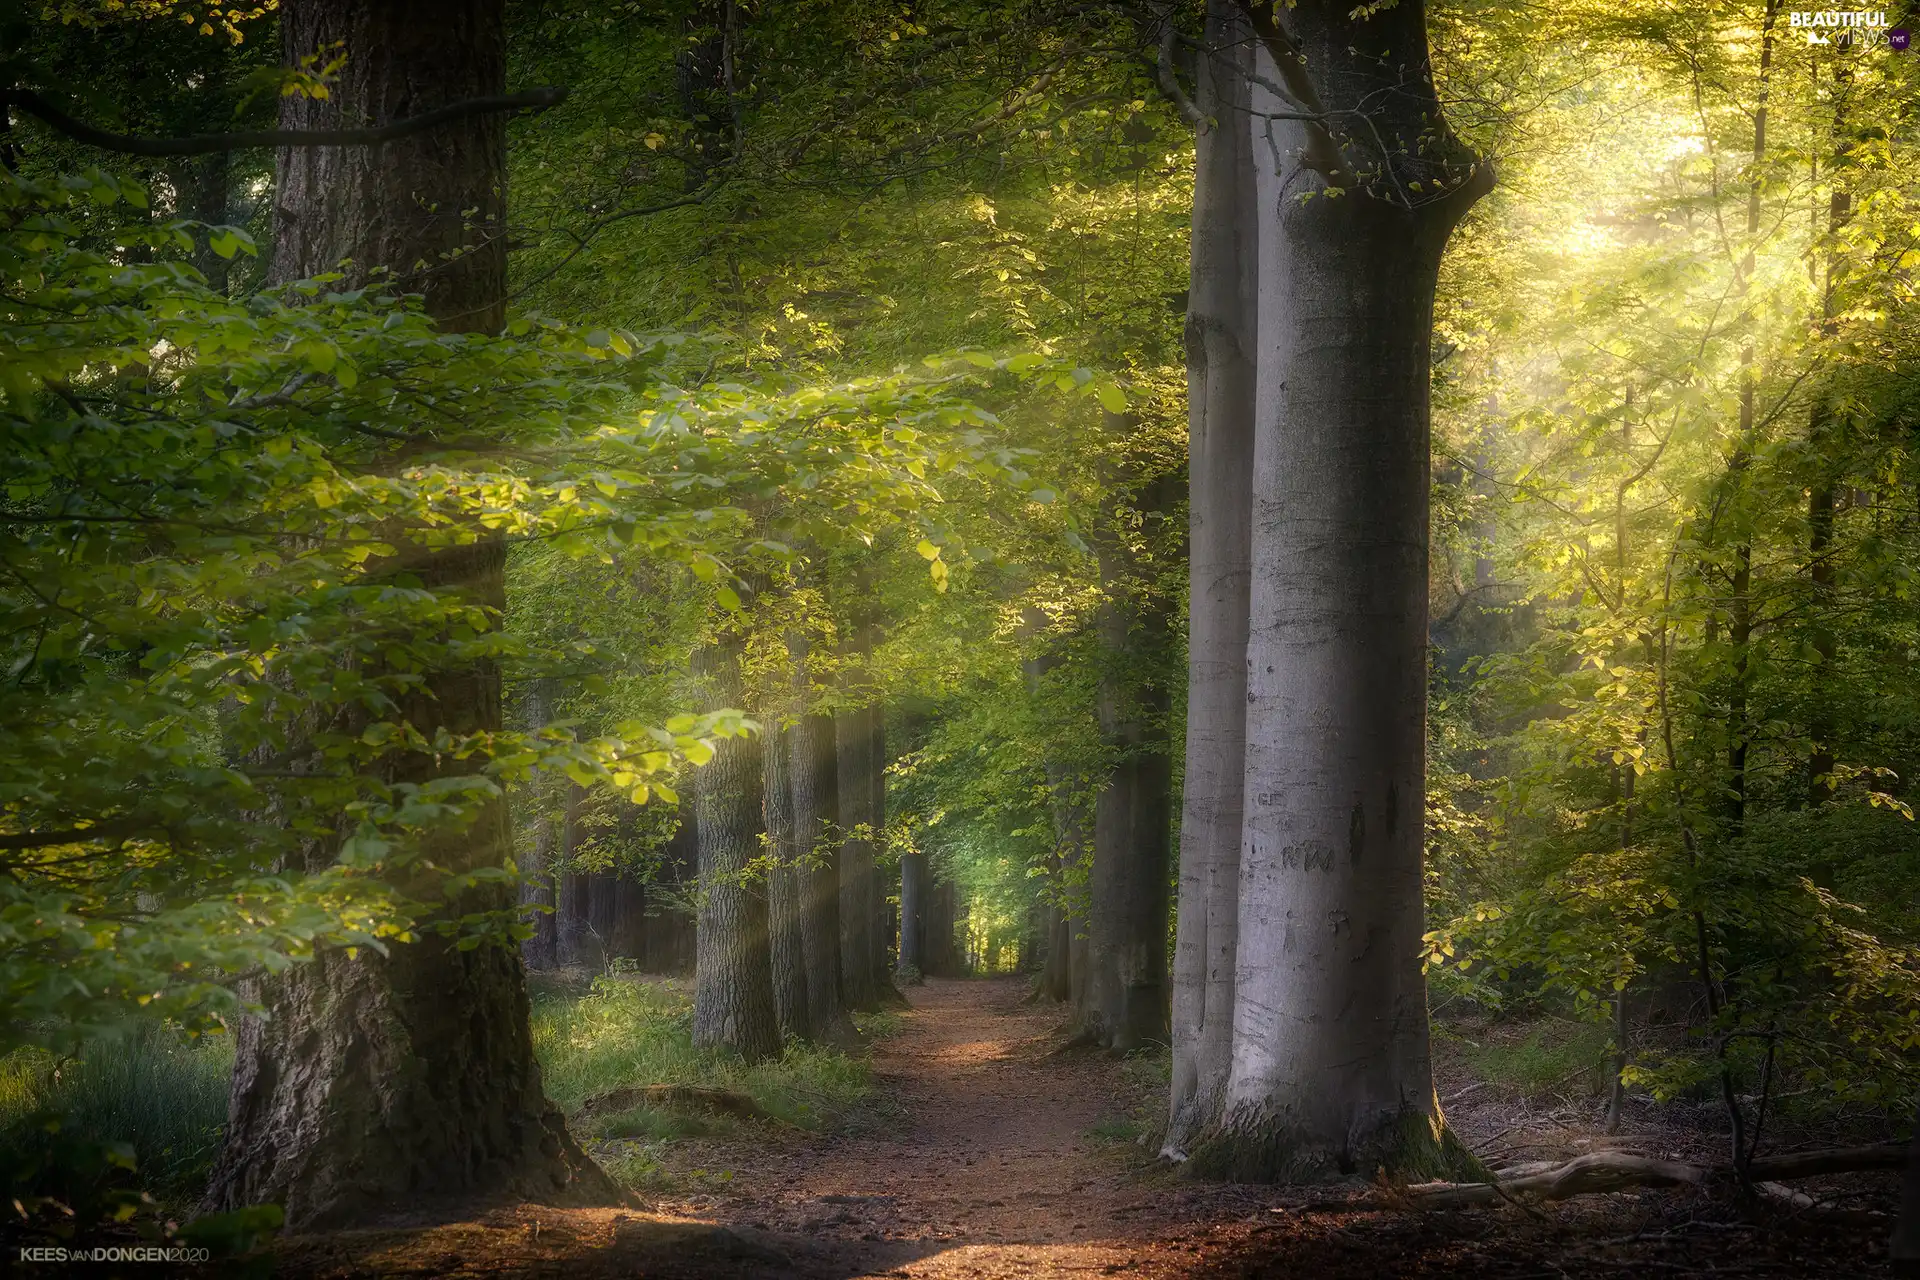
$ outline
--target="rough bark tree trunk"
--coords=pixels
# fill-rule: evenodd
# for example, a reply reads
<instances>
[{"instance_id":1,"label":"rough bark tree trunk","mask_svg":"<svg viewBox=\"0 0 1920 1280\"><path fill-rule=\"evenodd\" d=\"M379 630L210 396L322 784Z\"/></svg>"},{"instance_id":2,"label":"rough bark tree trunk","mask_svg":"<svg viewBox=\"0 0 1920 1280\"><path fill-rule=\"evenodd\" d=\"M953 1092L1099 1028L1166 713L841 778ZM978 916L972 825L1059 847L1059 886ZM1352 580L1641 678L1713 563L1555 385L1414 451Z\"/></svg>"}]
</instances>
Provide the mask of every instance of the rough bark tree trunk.
<instances>
[{"instance_id":1,"label":"rough bark tree trunk","mask_svg":"<svg viewBox=\"0 0 1920 1280\"><path fill-rule=\"evenodd\" d=\"M1289 110L1256 82L1252 126L1259 195L1258 339L1245 776L1232 1061L1222 1124L1193 1150L1200 1167L1249 1179L1309 1179L1378 1169L1440 1172L1461 1161L1433 1096L1424 977L1421 969L1428 558L1430 329L1441 256L1452 228L1491 176L1447 135L1428 67L1423 4L1408 0L1384 9L1354 10L1334 0L1307 0L1281 11L1247 6L1261 76L1309 99L1320 124L1272 118Z\"/></svg>"},{"instance_id":2,"label":"rough bark tree trunk","mask_svg":"<svg viewBox=\"0 0 1920 1280\"><path fill-rule=\"evenodd\" d=\"M1087 1000L1082 1030L1096 1042L1119 1053L1165 1041L1167 1028L1168 867L1170 850L1171 764L1165 730L1169 699L1159 668L1164 665L1167 630L1164 603L1153 596L1121 538L1110 533L1099 540L1101 579L1108 595L1096 623L1103 657L1098 702L1101 733L1114 761L1095 802L1094 853L1090 891ZM1166 509L1168 482L1161 478L1128 499L1147 520ZM1116 416L1108 428L1123 430L1127 424Z\"/></svg>"},{"instance_id":3,"label":"rough bark tree trunk","mask_svg":"<svg viewBox=\"0 0 1920 1280\"><path fill-rule=\"evenodd\" d=\"M788 641L796 704L803 713L790 734L789 757L794 818L796 864L800 867L803 898L801 938L807 981L809 1027L816 1039L830 1043L850 1043L857 1038L844 999L840 966L839 884L838 853L829 834L837 824L837 750L832 716L804 713L812 693L808 642L796 633Z\"/></svg>"},{"instance_id":4,"label":"rough bark tree trunk","mask_svg":"<svg viewBox=\"0 0 1920 1280\"><path fill-rule=\"evenodd\" d=\"M584 789L568 782L559 846L560 863L563 869L557 883L557 952L560 964L567 966L591 965L593 961L591 926L591 873L575 870L576 854L584 837L581 819L585 796Z\"/></svg>"},{"instance_id":5,"label":"rough bark tree trunk","mask_svg":"<svg viewBox=\"0 0 1920 1280\"><path fill-rule=\"evenodd\" d=\"M1197 140L1186 337L1189 401L1189 631L1188 698L1176 940L1173 981L1171 1102L1163 1155L1181 1160L1195 1138L1219 1119L1231 1061L1246 715L1246 673L1254 387L1256 242L1252 137L1245 125L1251 57L1245 24L1230 0L1208 0L1205 49L1197 67L1198 108L1204 117Z\"/></svg>"},{"instance_id":6,"label":"rough bark tree trunk","mask_svg":"<svg viewBox=\"0 0 1920 1280\"><path fill-rule=\"evenodd\" d=\"M374 147L283 148L276 161L272 278L286 282L333 270L351 259L350 280L363 284L379 269L403 292L424 294L427 312L449 330L497 333L506 311L505 116L489 113ZM505 0L421 0L401 6L370 0L289 0L280 8L280 26L288 64L344 41L348 57L326 100L293 95L280 98L280 128L335 128L395 121L464 99L505 92Z\"/></svg>"},{"instance_id":7,"label":"rough bark tree trunk","mask_svg":"<svg viewBox=\"0 0 1920 1280\"><path fill-rule=\"evenodd\" d=\"M516 947L488 943L465 951L427 926L385 955L328 949L263 985L270 1020L247 1019L238 1033L229 1121L206 1201L215 1210L277 1201L291 1227L309 1229L405 1210L498 1197L611 1204L620 1193L569 1136L561 1112L545 1099L530 1037L524 969ZM328 269L342 258L407 271L421 258L434 265L422 281L429 313L446 329L491 332L502 323L505 297L505 243L495 234L504 208L504 122L498 115L466 119L380 148L289 148L278 157L274 277L282 282ZM344 41L350 57L329 99L281 98L281 127L324 127L347 115L380 123L504 89L505 27L502 0L431 0L402 8L363 0L287 0L279 14L288 62ZM398 712L427 735L500 729L500 676L492 661L434 672ZM487 540L411 558L406 568L426 586L500 611L504 606L505 544ZM426 852L443 869L501 866L510 852L505 804L493 803L465 831L429 837ZM443 904L441 918L512 909L511 885L482 885ZM423 782L426 770L409 762L395 769Z\"/></svg>"},{"instance_id":8,"label":"rough bark tree trunk","mask_svg":"<svg viewBox=\"0 0 1920 1280\"><path fill-rule=\"evenodd\" d=\"M808 972L803 932L805 874L796 861L795 816L791 764L794 730L780 729L769 732L765 753L763 810L768 839L769 873L767 881L773 991L776 1016L783 1038L810 1039Z\"/></svg>"},{"instance_id":9,"label":"rough bark tree trunk","mask_svg":"<svg viewBox=\"0 0 1920 1280\"><path fill-rule=\"evenodd\" d=\"M1049 903L1046 908L1046 956L1038 982L1038 992L1046 998L1063 1004L1071 998L1071 924L1062 907Z\"/></svg>"},{"instance_id":10,"label":"rough bark tree trunk","mask_svg":"<svg viewBox=\"0 0 1920 1280\"><path fill-rule=\"evenodd\" d=\"M773 997L765 885L750 879L750 865L761 852L762 739L742 736L719 740L713 758L694 773L700 904L697 924L693 1042L699 1048L727 1047L750 1062L777 1055L782 1048ZM700 650L695 671L702 684L703 709L710 711L745 705L739 642L722 640Z\"/></svg>"}]
</instances>

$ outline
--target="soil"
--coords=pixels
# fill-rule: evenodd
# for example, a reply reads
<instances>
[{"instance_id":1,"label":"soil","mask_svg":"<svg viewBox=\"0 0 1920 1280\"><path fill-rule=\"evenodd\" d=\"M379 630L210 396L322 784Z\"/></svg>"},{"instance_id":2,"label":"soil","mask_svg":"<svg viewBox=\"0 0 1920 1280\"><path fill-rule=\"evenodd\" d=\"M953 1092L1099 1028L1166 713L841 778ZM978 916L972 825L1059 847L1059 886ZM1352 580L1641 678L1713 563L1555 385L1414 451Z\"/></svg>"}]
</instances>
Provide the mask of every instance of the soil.
<instances>
[{"instance_id":1,"label":"soil","mask_svg":"<svg viewBox=\"0 0 1920 1280\"><path fill-rule=\"evenodd\" d=\"M1192 1277L1469 1277L1490 1280L1695 1276L1855 1277L1885 1275L1886 1220L1872 1212L1891 1197L1891 1178L1864 1190L1837 1183L1828 1193L1858 1193L1847 1210L1744 1216L1734 1204L1689 1191L1598 1195L1563 1204L1424 1214L1358 1208L1342 1201L1360 1187L1306 1190L1183 1181L1124 1136L1149 1100L1138 1071L1099 1053L1059 1050L1058 1009L1024 1003L1025 985L1015 980L936 981L911 989L900 1031L874 1046L878 1111L857 1133L811 1134L756 1126L734 1138L691 1141L674 1148L681 1190L638 1209L564 1210L512 1205L464 1221L281 1241L279 1274L320 1280L381 1276L803 1278ZM1524 1113L1517 1135L1492 1130L1515 1115L1485 1096L1455 1123L1469 1142L1571 1154L1603 1141L1575 1107ZM1646 1132L1650 1155L1679 1140Z\"/></svg>"}]
</instances>

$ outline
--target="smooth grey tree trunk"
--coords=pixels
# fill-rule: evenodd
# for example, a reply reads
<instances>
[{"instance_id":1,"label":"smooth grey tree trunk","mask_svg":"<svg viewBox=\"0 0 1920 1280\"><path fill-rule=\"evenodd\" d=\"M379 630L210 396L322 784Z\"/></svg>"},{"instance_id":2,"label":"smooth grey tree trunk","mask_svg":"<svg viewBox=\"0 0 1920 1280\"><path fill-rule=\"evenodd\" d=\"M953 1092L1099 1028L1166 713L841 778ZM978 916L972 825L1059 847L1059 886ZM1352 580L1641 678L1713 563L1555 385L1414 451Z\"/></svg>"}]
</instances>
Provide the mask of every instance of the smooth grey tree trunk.
<instances>
[{"instance_id":1,"label":"smooth grey tree trunk","mask_svg":"<svg viewBox=\"0 0 1920 1280\"><path fill-rule=\"evenodd\" d=\"M790 733L789 760L794 819L794 848L804 896L801 937L807 980L809 1026L814 1037L825 1043L848 1044L857 1039L844 999L840 967L839 882L838 852L830 834L837 825L837 754L833 717L805 712L812 695L808 641L797 632L787 638L796 704L802 714Z\"/></svg>"},{"instance_id":2,"label":"smooth grey tree trunk","mask_svg":"<svg viewBox=\"0 0 1920 1280\"><path fill-rule=\"evenodd\" d=\"M427 923L386 955L327 949L261 986L270 1018L245 1020L238 1033L229 1120L205 1203L213 1210L279 1202L292 1229L307 1229L500 1197L579 1203L617 1203L620 1193L571 1138L560 1111L545 1099L529 1031L525 973L517 947L491 943L463 950ZM378 148L291 148L278 155L272 277L281 283L328 270L349 257L361 279L372 267L392 267L425 293L427 311L447 330L494 332L505 314L504 120L475 116ZM382 123L504 89L505 27L503 0L430 0L402 7L361 0L286 0L279 19L288 64L344 41L349 56L329 99L281 98L282 128L325 127L343 119ZM490 660L434 672L397 710L424 734L497 731L502 727L500 673ZM503 610L506 546L487 540L435 552L403 551L407 568L424 586ZM424 851L445 870L502 866L510 856L510 828L504 803L494 803L464 831L431 836ZM514 908L513 886L489 883L462 893L439 909L443 920ZM427 782L432 768L404 756L391 769L395 781Z\"/></svg>"},{"instance_id":3,"label":"smooth grey tree trunk","mask_svg":"<svg viewBox=\"0 0 1920 1280\"><path fill-rule=\"evenodd\" d=\"M1186 342L1189 404L1189 607L1188 694L1172 1015L1171 1104L1162 1155L1183 1160L1191 1142L1220 1118L1231 1063L1246 721L1246 676L1258 256L1251 129L1246 127L1251 59L1250 32L1231 0L1208 0L1204 51L1197 65L1197 106L1204 118L1197 131Z\"/></svg>"},{"instance_id":4,"label":"smooth grey tree trunk","mask_svg":"<svg viewBox=\"0 0 1920 1280\"><path fill-rule=\"evenodd\" d=\"M793 730L770 729L765 751L763 814L767 833L769 926L774 1001L777 1021L783 1038L810 1039L808 972L803 932L805 874L797 863L791 762Z\"/></svg>"},{"instance_id":5,"label":"smooth grey tree trunk","mask_svg":"<svg viewBox=\"0 0 1920 1280\"><path fill-rule=\"evenodd\" d=\"M699 909L696 933L695 988L692 1037L697 1048L730 1048L750 1062L777 1055L782 1049L773 996L765 886L750 871L761 851L762 743L760 738L741 736L718 740L713 758L695 771L693 779L699 875ZM721 640L698 651L696 665L704 711L743 707L745 700L739 641Z\"/></svg>"},{"instance_id":6,"label":"smooth grey tree trunk","mask_svg":"<svg viewBox=\"0 0 1920 1280\"><path fill-rule=\"evenodd\" d=\"M1254 28L1279 21L1304 60L1279 73L1270 38L1257 55L1262 75L1313 95L1324 118L1366 123L1331 139L1259 114L1287 109L1256 83L1252 143L1259 184L1258 345L1244 804L1232 1059L1223 1124L1194 1153L1202 1168L1243 1178L1304 1179L1388 1170L1442 1173L1461 1164L1461 1150L1446 1133L1432 1085L1424 976L1421 968L1428 557L1430 331L1439 264L1449 233L1488 178L1446 133L1428 72L1423 5L1414 0L1355 16L1338 0L1305 0L1287 10L1248 9ZM1345 189L1337 198L1320 192L1328 177L1305 167L1309 155Z\"/></svg>"}]
</instances>

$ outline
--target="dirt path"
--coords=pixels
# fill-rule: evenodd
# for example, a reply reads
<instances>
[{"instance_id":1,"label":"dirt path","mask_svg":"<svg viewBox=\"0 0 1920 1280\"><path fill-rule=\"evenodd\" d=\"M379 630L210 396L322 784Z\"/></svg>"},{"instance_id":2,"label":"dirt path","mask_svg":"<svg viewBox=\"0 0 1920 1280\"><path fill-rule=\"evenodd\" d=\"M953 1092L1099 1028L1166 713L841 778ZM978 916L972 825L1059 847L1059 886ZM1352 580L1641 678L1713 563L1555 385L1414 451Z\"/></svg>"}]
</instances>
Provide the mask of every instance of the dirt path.
<instances>
[{"instance_id":1,"label":"dirt path","mask_svg":"<svg viewBox=\"0 0 1920 1280\"><path fill-rule=\"evenodd\" d=\"M1624 1276L1884 1276L1884 1228L1811 1221L1757 1225L1694 1193L1647 1193L1588 1198L1542 1212L1506 1208L1446 1214L1316 1210L1306 1202L1330 1193L1181 1182L1148 1166L1140 1149L1092 1132L1130 1105L1120 1064L1094 1053L1049 1054L1058 1011L1021 1004L1023 983L967 980L915 987L900 1033L875 1046L880 1116L860 1135L754 1134L678 1145L672 1163L698 1191L665 1197L645 1211L506 1207L473 1219L420 1229L352 1232L282 1243L279 1274L329 1280L369 1277L658 1277L664 1280L1067 1277L1285 1277L1289 1280L1470 1277L1474 1280L1594 1280Z\"/></svg>"},{"instance_id":2,"label":"dirt path","mask_svg":"<svg viewBox=\"0 0 1920 1280\"><path fill-rule=\"evenodd\" d=\"M1013 981L935 981L911 990L901 1032L875 1046L876 1079L897 1113L870 1135L818 1138L773 1149L714 1143L689 1146L677 1163L698 1160L736 1173L724 1194L682 1198L662 1207L780 1238L791 1258L831 1274L924 1277L1074 1275L1126 1268L1140 1253L1134 1241L1142 1214L1161 1200L1127 1170L1134 1148L1095 1136L1095 1126L1124 1117L1126 1101L1118 1064L1097 1054L1048 1055L1059 1012L1021 1003L1025 984Z\"/></svg>"}]
</instances>

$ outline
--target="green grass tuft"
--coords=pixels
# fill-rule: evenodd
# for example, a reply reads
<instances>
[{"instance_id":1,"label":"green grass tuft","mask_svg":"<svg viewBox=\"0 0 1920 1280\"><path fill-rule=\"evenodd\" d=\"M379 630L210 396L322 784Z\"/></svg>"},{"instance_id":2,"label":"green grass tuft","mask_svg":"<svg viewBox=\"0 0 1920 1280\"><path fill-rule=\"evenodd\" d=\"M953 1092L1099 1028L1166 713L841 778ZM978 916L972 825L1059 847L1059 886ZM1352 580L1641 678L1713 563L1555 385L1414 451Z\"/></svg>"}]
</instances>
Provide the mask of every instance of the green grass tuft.
<instances>
[{"instance_id":1,"label":"green grass tuft","mask_svg":"<svg viewBox=\"0 0 1920 1280\"><path fill-rule=\"evenodd\" d=\"M1609 1042L1608 1029L1595 1025L1559 1022L1533 1027L1522 1039L1509 1041L1487 1038L1480 1043L1460 1041L1468 1063L1474 1073L1497 1086L1524 1097L1534 1097L1558 1090L1596 1091L1602 1085Z\"/></svg>"},{"instance_id":2,"label":"green grass tuft","mask_svg":"<svg viewBox=\"0 0 1920 1280\"><path fill-rule=\"evenodd\" d=\"M44 1051L22 1049L0 1060L0 1169L56 1168L40 1178L50 1186L19 1189L70 1197L83 1189L65 1183L92 1175L80 1170L60 1170L64 1159L55 1149L123 1142L131 1147L137 1184L165 1204L186 1204L198 1199L217 1151L226 1117L234 1048L228 1036L207 1036L193 1042L158 1023L140 1026L123 1037L95 1043L79 1058L59 1063Z\"/></svg>"}]
</instances>

